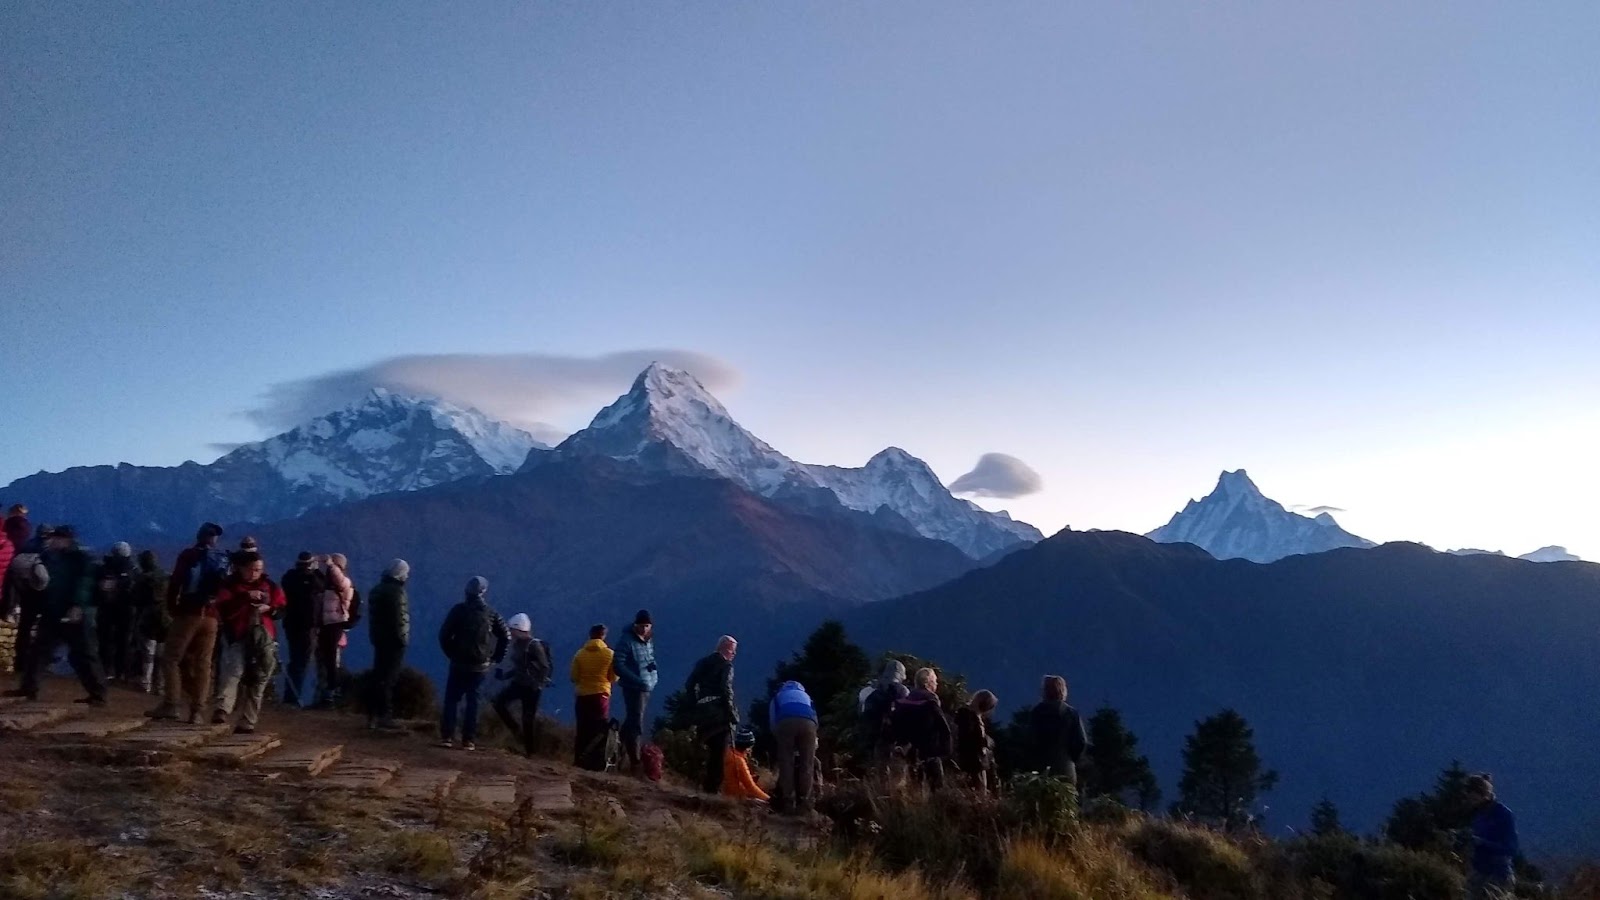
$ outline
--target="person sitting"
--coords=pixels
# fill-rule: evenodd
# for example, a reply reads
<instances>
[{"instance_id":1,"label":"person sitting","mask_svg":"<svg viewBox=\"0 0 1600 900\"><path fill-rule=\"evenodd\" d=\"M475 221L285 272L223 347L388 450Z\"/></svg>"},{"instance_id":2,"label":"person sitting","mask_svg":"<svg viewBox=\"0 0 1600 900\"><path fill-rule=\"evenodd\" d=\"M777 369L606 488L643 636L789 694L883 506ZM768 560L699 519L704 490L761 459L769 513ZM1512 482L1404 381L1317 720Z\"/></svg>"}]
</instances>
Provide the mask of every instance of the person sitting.
<instances>
[{"instance_id":1,"label":"person sitting","mask_svg":"<svg viewBox=\"0 0 1600 900\"><path fill-rule=\"evenodd\" d=\"M745 726L735 731L732 745L724 751L724 776L722 782L722 795L765 803L771 799L755 780L750 767L750 754L755 742L755 733Z\"/></svg>"}]
</instances>

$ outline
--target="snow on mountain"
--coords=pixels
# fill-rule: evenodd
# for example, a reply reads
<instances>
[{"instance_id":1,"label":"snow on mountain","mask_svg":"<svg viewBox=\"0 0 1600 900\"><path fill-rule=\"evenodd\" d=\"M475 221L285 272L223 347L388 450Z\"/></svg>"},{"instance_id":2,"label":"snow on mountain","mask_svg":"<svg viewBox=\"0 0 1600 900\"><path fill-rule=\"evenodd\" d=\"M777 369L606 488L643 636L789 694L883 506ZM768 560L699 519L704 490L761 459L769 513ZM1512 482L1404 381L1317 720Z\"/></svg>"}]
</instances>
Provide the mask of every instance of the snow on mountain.
<instances>
[{"instance_id":1,"label":"snow on mountain","mask_svg":"<svg viewBox=\"0 0 1600 900\"><path fill-rule=\"evenodd\" d=\"M1461 548L1446 551L1449 555L1466 556L1482 555L1501 556L1506 556L1502 551L1493 551L1475 548Z\"/></svg>"},{"instance_id":2,"label":"snow on mountain","mask_svg":"<svg viewBox=\"0 0 1600 900\"><path fill-rule=\"evenodd\" d=\"M1044 536L1029 524L1013 521L1007 513L991 513L972 503L954 497L925 462L903 450L891 447L875 455L861 468L809 465L804 467L820 484L832 490L845 506L870 513L886 507L901 515L925 536L953 543L975 558L983 558L1004 549L1041 540Z\"/></svg>"},{"instance_id":3,"label":"snow on mountain","mask_svg":"<svg viewBox=\"0 0 1600 900\"><path fill-rule=\"evenodd\" d=\"M804 465L784 455L740 426L720 403L691 374L656 363L641 373L627 393L598 413L588 428L569 437L554 450L558 456L578 457L596 455L635 461L665 471L719 475L766 497L799 497L826 488L846 507L874 514L886 506L923 535L952 543L977 559L1009 546L1040 540L1038 530L954 498L924 462L897 448L885 450L860 469Z\"/></svg>"},{"instance_id":4,"label":"snow on mountain","mask_svg":"<svg viewBox=\"0 0 1600 900\"><path fill-rule=\"evenodd\" d=\"M1524 560L1543 563L1550 562L1581 561L1581 557L1568 552L1565 547L1557 545L1549 545L1522 555L1517 558Z\"/></svg>"},{"instance_id":5,"label":"snow on mountain","mask_svg":"<svg viewBox=\"0 0 1600 900\"><path fill-rule=\"evenodd\" d=\"M1162 543L1188 542L1199 546L1218 558L1243 558L1258 562L1268 562L1292 555L1320 552L1343 547L1369 548L1375 544L1343 530L1326 511L1313 518L1290 512L1279 503L1263 495L1244 470L1223 472L1215 489L1202 500L1192 500L1165 525L1149 533L1147 537Z\"/></svg>"}]
</instances>

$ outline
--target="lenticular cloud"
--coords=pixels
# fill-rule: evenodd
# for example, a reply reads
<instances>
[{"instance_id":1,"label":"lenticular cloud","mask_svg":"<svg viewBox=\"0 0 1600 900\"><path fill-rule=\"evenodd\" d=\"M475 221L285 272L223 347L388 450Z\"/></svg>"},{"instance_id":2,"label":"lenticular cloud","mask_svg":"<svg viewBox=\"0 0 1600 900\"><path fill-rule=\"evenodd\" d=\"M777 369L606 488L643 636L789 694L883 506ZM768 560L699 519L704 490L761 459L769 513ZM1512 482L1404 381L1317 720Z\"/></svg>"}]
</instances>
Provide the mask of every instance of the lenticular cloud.
<instances>
[{"instance_id":1,"label":"lenticular cloud","mask_svg":"<svg viewBox=\"0 0 1600 900\"><path fill-rule=\"evenodd\" d=\"M968 494L980 497L1010 499L1036 493L1042 489L1042 479L1040 475L1020 459L1003 453L984 453L973 470L961 476L948 486L953 494Z\"/></svg>"},{"instance_id":2,"label":"lenticular cloud","mask_svg":"<svg viewBox=\"0 0 1600 900\"><path fill-rule=\"evenodd\" d=\"M272 385L264 392L261 404L243 414L263 428L278 432L358 401L374 388L436 398L475 408L491 416L524 427L542 440L559 440L563 433L546 422L573 406L593 406L615 398L650 362L657 361L688 371L713 391L737 384L738 372L729 364L705 354L684 350L646 349L588 357L541 354L422 354L392 357L368 365Z\"/></svg>"}]
</instances>

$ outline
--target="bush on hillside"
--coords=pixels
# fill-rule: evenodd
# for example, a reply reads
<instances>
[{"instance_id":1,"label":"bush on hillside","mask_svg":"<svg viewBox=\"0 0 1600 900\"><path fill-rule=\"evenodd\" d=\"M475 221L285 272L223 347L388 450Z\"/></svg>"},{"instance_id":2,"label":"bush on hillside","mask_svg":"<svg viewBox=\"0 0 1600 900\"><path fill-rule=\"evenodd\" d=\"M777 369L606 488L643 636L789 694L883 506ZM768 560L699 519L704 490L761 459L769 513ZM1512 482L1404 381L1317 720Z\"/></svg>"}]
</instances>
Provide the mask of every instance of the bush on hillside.
<instances>
[{"instance_id":1,"label":"bush on hillside","mask_svg":"<svg viewBox=\"0 0 1600 900\"><path fill-rule=\"evenodd\" d=\"M1283 854L1296 880L1307 881L1314 879L1330 886L1334 900L1453 900L1463 895L1464 881L1459 869L1433 854L1411 850L1392 844L1369 844L1347 834L1302 838L1283 846Z\"/></svg>"},{"instance_id":2,"label":"bush on hillside","mask_svg":"<svg viewBox=\"0 0 1600 900\"><path fill-rule=\"evenodd\" d=\"M1064 840L1076 829L1078 818L1078 798L1076 788L1072 781L1039 773L1028 773L1014 778L1009 784L1002 803L1006 833L1036 838L1048 845Z\"/></svg>"},{"instance_id":3,"label":"bush on hillside","mask_svg":"<svg viewBox=\"0 0 1600 900\"><path fill-rule=\"evenodd\" d=\"M651 740L662 749L665 768L670 772L697 785L704 775L704 751L692 729L663 729L657 729Z\"/></svg>"},{"instance_id":4,"label":"bush on hillside","mask_svg":"<svg viewBox=\"0 0 1600 900\"><path fill-rule=\"evenodd\" d=\"M1099 836L1084 832L1067 853L1034 841L1024 840L1008 845L1000 869L994 896L1006 900L1100 900L1105 897L1126 900L1173 900L1172 895L1162 891L1149 875L1118 845Z\"/></svg>"},{"instance_id":5,"label":"bush on hillside","mask_svg":"<svg viewBox=\"0 0 1600 900\"><path fill-rule=\"evenodd\" d=\"M440 713L439 697L432 680L415 668L403 667L397 677L393 697L393 712L396 719L436 719ZM368 712L372 679L372 670L365 670L342 679L344 696L354 711L364 714Z\"/></svg>"},{"instance_id":6,"label":"bush on hillside","mask_svg":"<svg viewBox=\"0 0 1600 900\"><path fill-rule=\"evenodd\" d=\"M1139 823L1125 835L1124 842L1129 851L1152 868L1165 873L1189 896L1198 900L1238 900L1260 896L1255 886L1251 859L1241 847L1223 835L1210 829L1163 819L1151 818Z\"/></svg>"}]
</instances>

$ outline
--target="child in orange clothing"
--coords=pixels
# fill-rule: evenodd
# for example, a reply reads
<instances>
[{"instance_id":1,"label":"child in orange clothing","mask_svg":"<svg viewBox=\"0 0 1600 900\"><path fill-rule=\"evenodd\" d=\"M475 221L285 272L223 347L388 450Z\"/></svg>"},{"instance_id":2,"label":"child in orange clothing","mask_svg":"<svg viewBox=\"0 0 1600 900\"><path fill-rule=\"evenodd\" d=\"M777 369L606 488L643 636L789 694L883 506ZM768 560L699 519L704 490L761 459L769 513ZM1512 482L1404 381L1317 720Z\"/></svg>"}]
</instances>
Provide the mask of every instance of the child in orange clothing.
<instances>
[{"instance_id":1,"label":"child in orange clothing","mask_svg":"<svg viewBox=\"0 0 1600 900\"><path fill-rule=\"evenodd\" d=\"M749 755L754 743L754 734L745 728L740 728L735 735L733 746L726 748L724 756L724 772L722 792L724 796L755 800L763 803L769 801L769 795L763 791L752 775L749 765Z\"/></svg>"}]
</instances>

